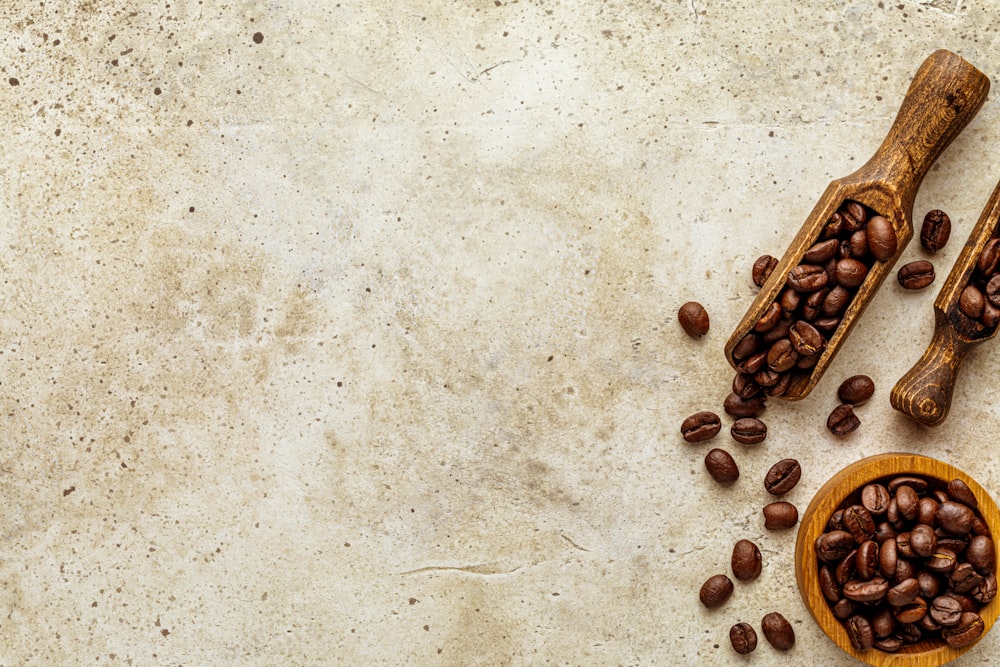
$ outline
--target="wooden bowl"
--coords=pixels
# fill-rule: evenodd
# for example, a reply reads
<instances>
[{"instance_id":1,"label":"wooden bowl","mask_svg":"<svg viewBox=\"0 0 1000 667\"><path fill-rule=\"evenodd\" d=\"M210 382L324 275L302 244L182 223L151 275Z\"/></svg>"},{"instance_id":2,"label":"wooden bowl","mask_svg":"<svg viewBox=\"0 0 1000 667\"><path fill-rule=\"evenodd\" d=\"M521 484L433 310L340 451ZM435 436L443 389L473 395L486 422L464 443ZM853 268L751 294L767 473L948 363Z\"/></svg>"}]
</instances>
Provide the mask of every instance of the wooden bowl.
<instances>
[{"instance_id":1,"label":"wooden bowl","mask_svg":"<svg viewBox=\"0 0 1000 667\"><path fill-rule=\"evenodd\" d=\"M910 667L934 667L950 662L974 646L976 642L962 648L952 648L939 639L929 639L904 647L898 653L887 653L874 648L859 652L851 646L845 627L833 614L819 587L819 565L813 542L824 532L830 516L844 505L849 496L871 482L900 475L911 474L939 480L944 484L953 479L960 479L968 485L978 500L978 511L994 536L1000 524L1000 512L995 502L977 482L959 469L938 460L910 453L892 453L869 457L853 463L836 474L818 491L803 515L797 537L795 553L796 577L803 600L821 629L844 651L859 660L873 666ZM1000 610L1000 595L980 610L984 625L983 637L989 632Z\"/></svg>"}]
</instances>

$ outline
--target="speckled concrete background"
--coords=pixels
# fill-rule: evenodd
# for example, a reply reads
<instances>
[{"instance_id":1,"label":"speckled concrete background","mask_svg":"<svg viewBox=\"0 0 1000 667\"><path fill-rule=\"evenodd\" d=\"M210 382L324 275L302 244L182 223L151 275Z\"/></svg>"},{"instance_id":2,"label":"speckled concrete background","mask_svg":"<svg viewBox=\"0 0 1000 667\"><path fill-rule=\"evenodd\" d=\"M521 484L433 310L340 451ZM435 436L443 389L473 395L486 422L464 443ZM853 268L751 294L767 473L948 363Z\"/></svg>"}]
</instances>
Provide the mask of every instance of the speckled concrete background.
<instances>
[{"instance_id":1,"label":"speckled concrete background","mask_svg":"<svg viewBox=\"0 0 1000 667\"><path fill-rule=\"evenodd\" d=\"M811 398L768 408L768 442L753 451L719 438L737 457L745 477L731 489L718 488L701 468L704 451L680 440L679 420L697 409L720 409L731 375L721 347L753 296L748 267L762 253L780 254L830 179L853 172L878 146L919 63L937 47L952 48L999 81L1000 9L985 1L545 2L109 2L4 3L0 36L4 168L0 173L0 665L643 664L745 664L728 646L727 627L777 609L793 621L799 644L784 658L763 642L749 663L851 665L811 620L794 586L793 535L764 532L762 474L778 457L797 456L805 475L789 498L802 508L831 473L863 455L899 449L935 455L971 472L999 496L1000 352L985 344L970 354L946 425L924 433L890 410L887 390L921 353L930 335L935 288L908 294L888 282ZM943 207L954 220L953 242L934 260L943 278L1000 174L1000 105L994 96L928 175L914 212ZM765 557L764 574L712 613L697 604L700 582L727 567L731 544L743 536L759 542ZM872 374L879 386L859 432L838 442L822 428L839 380L858 371ZM690 298L704 302L714 321L708 337L692 342L677 327L675 309ZM988 664L1000 648L995 631L959 664ZM913 242L901 261L924 256Z\"/></svg>"}]
</instances>

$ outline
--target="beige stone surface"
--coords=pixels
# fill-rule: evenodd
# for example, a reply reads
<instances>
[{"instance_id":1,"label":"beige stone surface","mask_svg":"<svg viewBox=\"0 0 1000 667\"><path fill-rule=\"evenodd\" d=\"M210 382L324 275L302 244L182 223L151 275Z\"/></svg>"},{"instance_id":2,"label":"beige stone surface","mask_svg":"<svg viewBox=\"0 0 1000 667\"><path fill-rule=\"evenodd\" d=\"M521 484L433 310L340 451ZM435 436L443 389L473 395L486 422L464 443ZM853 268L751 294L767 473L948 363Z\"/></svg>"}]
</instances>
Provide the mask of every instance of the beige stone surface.
<instances>
[{"instance_id":1,"label":"beige stone surface","mask_svg":"<svg viewBox=\"0 0 1000 667\"><path fill-rule=\"evenodd\" d=\"M745 664L728 646L728 626L778 609L794 623L798 644L784 657L762 641L751 663L856 665L820 633L797 595L793 565L794 533L766 533L761 523L762 475L777 458L797 456L805 475L789 498L802 509L829 475L861 456L900 449L939 457L971 473L999 496L1000 353L985 344L969 355L947 423L922 432L890 409L888 389L919 356L930 336L935 289L907 294L888 281L815 393L802 402L768 407L768 441L756 450L719 438L737 456L744 477L731 489L718 488L701 468L704 451L679 438L679 420L698 409L720 409L731 377L721 347L754 295L748 268L761 253L780 254L828 182L858 167L882 141L916 66L937 47L955 50L998 81L1000 8L978 0L874 2L544 1L85 2L9 2L0 7L0 114L5 130L0 195L0 665L554 665ZM925 179L914 213L943 207L954 220L953 242L934 259L942 281L1000 174L1000 107L994 95ZM712 613L697 604L700 582L727 567L732 542L752 538L764 550L764 574ZM823 427L839 378L866 371L879 385L856 434L837 441ZM674 321L679 304L701 300L713 317L709 336L692 342ZM990 664L1000 645L995 632L955 665ZM912 242L901 261L924 257Z\"/></svg>"}]
</instances>

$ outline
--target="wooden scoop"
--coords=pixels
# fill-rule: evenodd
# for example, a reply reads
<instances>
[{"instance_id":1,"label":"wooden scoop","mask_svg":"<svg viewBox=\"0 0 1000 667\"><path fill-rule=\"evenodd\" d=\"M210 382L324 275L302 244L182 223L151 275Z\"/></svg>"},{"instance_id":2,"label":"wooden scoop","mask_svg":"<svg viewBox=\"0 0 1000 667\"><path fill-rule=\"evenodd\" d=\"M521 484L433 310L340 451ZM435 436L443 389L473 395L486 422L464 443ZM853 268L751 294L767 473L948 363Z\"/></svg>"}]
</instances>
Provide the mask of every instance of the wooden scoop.
<instances>
[{"instance_id":1,"label":"wooden scoop","mask_svg":"<svg viewBox=\"0 0 1000 667\"><path fill-rule=\"evenodd\" d=\"M929 426L939 425L945 418L949 411L958 370L967 353L976 345L994 337L999 326L987 327L966 317L959 308L960 298L974 271L984 247L996 231L1000 217L1000 183L998 183L934 303L935 327L931 342L921 358L895 385L890 394L890 401L893 407L918 423Z\"/></svg>"},{"instance_id":2,"label":"wooden scoop","mask_svg":"<svg viewBox=\"0 0 1000 667\"><path fill-rule=\"evenodd\" d=\"M807 396L823 374L843 342L913 235L912 210L915 194L928 169L949 144L972 119L986 99L990 83L985 75L958 55L945 50L938 50L931 54L917 70L892 126L882 144L868 162L851 175L831 182L765 283L725 346L725 354L730 363L739 370L738 360L733 355L734 348L757 324L785 287L789 271L800 264L804 253L819 239L830 216L847 200L858 202L889 220L897 236L897 249L894 255L872 265L811 370L794 375L782 398L794 400Z\"/></svg>"}]
</instances>

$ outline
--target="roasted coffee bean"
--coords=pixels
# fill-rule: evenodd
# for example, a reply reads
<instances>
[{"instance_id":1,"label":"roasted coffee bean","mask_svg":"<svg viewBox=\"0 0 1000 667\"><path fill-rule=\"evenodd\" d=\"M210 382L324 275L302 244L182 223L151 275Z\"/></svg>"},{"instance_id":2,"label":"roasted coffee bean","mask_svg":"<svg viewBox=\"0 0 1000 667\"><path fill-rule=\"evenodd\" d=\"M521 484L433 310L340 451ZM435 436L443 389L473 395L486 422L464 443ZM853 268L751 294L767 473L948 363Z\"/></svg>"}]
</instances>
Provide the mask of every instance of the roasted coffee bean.
<instances>
[{"instance_id":1,"label":"roasted coffee bean","mask_svg":"<svg viewBox=\"0 0 1000 667\"><path fill-rule=\"evenodd\" d=\"M841 586L856 578L857 571L856 567L858 550L854 549L837 564L834 570L835 581Z\"/></svg>"},{"instance_id":2,"label":"roasted coffee bean","mask_svg":"<svg viewBox=\"0 0 1000 667\"><path fill-rule=\"evenodd\" d=\"M957 556L961 556L968 546L967 537L957 537L940 528L936 528L935 533L937 537L937 547L947 549L953 552Z\"/></svg>"},{"instance_id":3,"label":"roasted coffee bean","mask_svg":"<svg viewBox=\"0 0 1000 667\"><path fill-rule=\"evenodd\" d=\"M797 310L802 301L802 297L800 293L791 288L787 288L781 293L780 302L785 312L791 313Z\"/></svg>"},{"instance_id":4,"label":"roasted coffee bean","mask_svg":"<svg viewBox=\"0 0 1000 667\"><path fill-rule=\"evenodd\" d=\"M874 642L873 647L885 652L890 653L898 652L902 648L903 644L902 640L896 637L885 637Z\"/></svg>"},{"instance_id":5,"label":"roasted coffee bean","mask_svg":"<svg viewBox=\"0 0 1000 667\"><path fill-rule=\"evenodd\" d=\"M721 449L716 448L709 451L705 458L705 466L712 478L717 482L724 485L734 483L739 477L739 471L735 461L729 453Z\"/></svg>"},{"instance_id":6,"label":"roasted coffee bean","mask_svg":"<svg viewBox=\"0 0 1000 667\"><path fill-rule=\"evenodd\" d=\"M876 215L869 220L866 230L868 250L877 261L884 262L889 260L895 255L898 248L898 242L895 230L890 222L886 218Z\"/></svg>"},{"instance_id":7,"label":"roasted coffee bean","mask_svg":"<svg viewBox=\"0 0 1000 667\"><path fill-rule=\"evenodd\" d=\"M717 574L705 581L700 590L699 597L702 604L709 609L717 608L727 601L731 595L734 589L734 584L725 574Z\"/></svg>"},{"instance_id":8,"label":"roasted coffee bean","mask_svg":"<svg viewBox=\"0 0 1000 667\"><path fill-rule=\"evenodd\" d=\"M1000 307L996 306L988 300L984 305L984 310L980 320L985 327L992 328L996 326L1000 321Z\"/></svg>"},{"instance_id":9,"label":"roasted coffee bean","mask_svg":"<svg viewBox=\"0 0 1000 667\"><path fill-rule=\"evenodd\" d=\"M940 624L939 624L931 618L929 614L930 604L925 601L927 612L916 623L922 630L933 633L938 632L941 628Z\"/></svg>"},{"instance_id":10,"label":"roasted coffee bean","mask_svg":"<svg viewBox=\"0 0 1000 667\"><path fill-rule=\"evenodd\" d=\"M897 273L897 280L900 286L909 290L918 290L926 288L933 283L935 277L934 268L930 262L923 260L918 260L906 264L899 269Z\"/></svg>"},{"instance_id":11,"label":"roasted coffee bean","mask_svg":"<svg viewBox=\"0 0 1000 667\"><path fill-rule=\"evenodd\" d=\"M859 545L855 561L855 569L860 579L868 580L876 576L878 569L879 548L878 543L873 540L866 540Z\"/></svg>"},{"instance_id":12,"label":"roasted coffee bean","mask_svg":"<svg viewBox=\"0 0 1000 667\"><path fill-rule=\"evenodd\" d=\"M793 320L791 314L786 312L773 328L763 334L761 338L763 344L768 347L781 338L787 337Z\"/></svg>"},{"instance_id":13,"label":"roasted coffee bean","mask_svg":"<svg viewBox=\"0 0 1000 667\"><path fill-rule=\"evenodd\" d=\"M800 310L802 319L809 322L815 321L822 313L822 305L828 295L830 290L824 288L810 294L806 298L804 303Z\"/></svg>"},{"instance_id":14,"label":"roasted coffee bean","mask_svg":"<svg viewBox=\"0 0 1000 667\"><path fill-rule=\"evenodd\" d=\"M754 263L752 269L752 279L754 284L758 287L762 287L764 283L778 264L778 259L766 254L758 258Z\"/></svg>"},{"instance_id":15,"label":"roasted coffee bean","mask_svg":"<svg viewBox=\"0 0 1000 667\"><path fill-rule=\"evenodd\" d=\"M788 458L778 461L770 468L766 474L764 482L765 489L773 495L782 495L787 493L795 487L801 476L801 467L797 460Z\"/></svg>"},{"instance_id":16,"label":"roasted coffee bean","mask_svg":"<svg viewBox=\"0 0 1000 667\"><path fill-rule=\"evenodd\" d=\"M949 583L952 591L960 593L969 593L978 587L982 580L982 576L977 573L972 565L967 562L958 564L949 577Z\"/></svg>"},{"instance_id":17,"label":"roasted coffee bean","mask_svg":"<svg viewBox=\"0 0 1000 667\"><path fill-rule=\"evenodd\" d=\"M789 333L789 339L797 354L803 356L811 356L822 350L825 345L825 341L823 337L812 325L804 321L800 320L791 325Z\"/></svg>"},{"instance_id":18,"label":"roasted coffee bean","mask_svg":"<svg viewBox=\"0 0 1000 667\"><path fill-rule=\"evenodd\" d=\"M898 557L909 559L914 558L916 555L910 544L910 531L905 531L898 534L896 540Z\"/></svg>"},{"instance_id":19,"label":"roasted coffee bean","mask_svg":"<svg viewBox=\"0 0 1000 667\"><path fill-rule=\"evenodd\" d=\"M719 416L712 412L706 411L702 411L694 414L688 417L682 422L681 431L684 440L691 443L699 443L713 438L720 431L721 423Z\"/></svg>"},{"instance_id":20,"label":"roasted coffee bean","mask_svg":"<svg viewBox=\"0 0 1000 667\"><path fill-rule=\"evenodd\" d=\"M896 490L896 498L900 514L906 519L912 521L916 516L918 509L919 497L914 489L908 485L905 484L900 486Z\"/></svg>"},{"instance_id":21,"label":"roasted coffee bean","mask_svg":"<svg viewBox=\"0 0 1000 667\"><path fill-rule=\"evenodd\" d=\"M845 528L854 538L857 544L859 544L874 537L876 527L873 519L869 511L864 507L860 505L851 505L844 510L843 520Z\"/></svg>"},{"instance_id":22,"label":"roasted coffee bean","mask_svg":"<svg viewBox=\"0 0 1000 667\"><path fill-rule=\"evenodd\" d=\"M851 533L841 530L835 530L824 533L816 539L815 550L820 561L827 563L835 563L842 559L849 553L854 550L856 543Z\"/></svg>"},{"instance_id":23,"label":"roasted coffee bean","mask_svg":"<svg viewBox=\"0 0 1000 667\"><path fill-rule=\"evenodd\" d=\"M938 595L940 591L940 580L934 575L927 571L921 571L917 576L920 591L920 595L926 599L932 599Z\"/></svg>"},{"instance_id":24,"label":"roasted coffee bean","mask_svg":"<svg viewBox=\"0 0 1000 667\"><path fill-rule=\"evenodd\" d=\"M874 394L875 386L871 378L866 375L855 375L845 379L838 389L838 397L843 403L847 403L856 406L866 403Z\"/></svg>"},{"instance_id":25,"label":"roasted coffee bean","mask_svg":"<svg viewBox=\"0 0 1000 667\"><path fill-rule=\"evenodd\" d=\"M910 602L896 607L895 618L901 623L905 624L917 622L925 616L927 612L927 602L922 598L916 597Z\"/></svg>"},{"instance_id":26,"label":"roasted coffee bean","mask_svg":"<svg viewBox=\"0 0 1000 667\"><path fill-rule=\"evenodd\" d=\"M843 585L842 592L843 596L856 602L869 603L879 601L885 597L889 589L889 582L881 577L876 577L868 581L858 580L852 580Z\"/></svg>"},{"instance_id":27,"label":"roasted coffee bean","mask_svg":"<svg viewBox=\"0 0 1000 667\"><path fill-rule=\"evenodd\" d=\"M731 427L731 435L734 440L743 444L755 445L764 441L767 434L767 426L757 418L748 417L737 420Z\"/></svg>"},{"instance_id":28,"label":"roasted coffee bean","mask_svg":"<svg viewBox=\"0 0 1000 667\"><path fill-rule=\"evenodd\" d=\"M840 317L821 317L816 319L811 323L818 331L829 334L833 332L836 329L840 322Z\"/></svg>"},{"instance_id":29,"label":"roasted coffee bean","mask_svg":"<svg viewBox=\"0 0 1000 667\"><path fill-rule=\"evenodd\" d=\"M741 360L737 367L740 372L751 375L757 373L760 369L764 368L767 360L767 349L755 353L745 359Z\"/></svg>"},{"instance_id":30,"label":"roasted coffee bean","mask_svg":"<svg viewBox=\"0 0 1000 667\"><path fill-rule=\"evenodd\" d=\"M972 597L955 591L950 591L945 594L959 601L963 611L977 611L978 606Z\"/></svg>"},{"instance_id":31,"label":"roasted coffee bean","mask_svg":"<svg viewBox=\"0 0 1000 667\"><path fill-rule=\"evenodd\" d=\"M801 264L791 269L787 277L787 284L793 289L799 292L806 293L814 292L825 287L828 281L829 277L823 266L810 264Z\"/></svg>"},{"instance_id":32,"label":"roasted coffee bean","mask_svg":"<svg viewBox=\"0 0 1000 667\"><path fill-rule=\"evenodd\" d=\"M868 273L868 269L865 264L858 260L853 258L846 258L838 261L835 271L834 278L838 284L847 288L857 288L863 283Z\"/></svg>"},{"instance_id":33,"label":"roasted coffee bean","mask_svg":"<svg viewBox=\"0 0 1000 667\"><path fill-rule=\"evenodd\" d=\"M921 558L929 557L937 545L937 539L933 529L930 525L924 524L918 524L910 530L910 545L914 553Z\"/></svg>"},{"instance_id":34,"label":"roasted coffee bean","mask_svg":"<svg viewBox=\"0 0 1000 667\"><path fill-rule=\"evenodd\" d=\"M954 551L938 546L925 563L925 567L930 571L939 574L949 574L956 566L958 561L957 556Z\"/></svg>"},{"instance_id":35,"label":"roasted coffee bean","mask_svg":"<svg viewBox=\"0 0 1000 667\"><path fill-rule=\"evenodd\" d=\"M701 337L709 331L709 317L707 312L701 304L696 302L687 302L681 306L678 312L678 319L680 324L683 329L690 337L695 338Z\"/></svg>"},{"instance_id":36,"label":"roasted coffee bean","mask_svg":"<svg viewBox=\"0 0 1000 667\"><path fill-rule=\"evenodd\" d=\"M809 248L802 256L802 263L809 265L822 265L835 256L840 242L836 239L830 239L818 242Z\"/></svg>"},{"instance_id":37,"label":"roasted coffee bean","mask_svg":"<svg viewBox=\"0 0 1000 667\"><path fill-rule=\"evenodd\" d=\"M875 483L871 483L862 488L861 497L861 504L873 515L880 515L885 513L888 507L890 499L889 491L881 484Z\"/></svg>"},{"instance_id":38,"label":"roasted coffee bean","mask_svg":"<svg viewBox=\"0 0 1000 667\"><path fill-rule=\"evenodd\" d=\"M914 577L918 574L912 561L909 560L900 553L900 557L897 562L895 574L891 577L891 584L897 584L909 578Z\"/></svg>"},{"instance_id":39,"label":"roasted coffee bean","mask_svg":"<svg viewBox=\"0 0 1000 667\"><path fill-rule=\"evenodd\" d=\"M974 516L971 533L974 535L991 535L989 528L982 519Z\"/></svg>"},{"instance_id":40,"label":"roasted coffee bean","mask_svg":"<svg viewBox=\"0 0 1000 667\"><path fill-rule=\"evenodd\" d=\"M914 601L919 595L919 584L916 578L911 577L900 582L891 588L886 593L886 601L891 605L897 607L907 605Z\"/></svg>"},{"instance_id":41,"label":"roasted coffee bean","mask_svg":"<svg viewBox=\"0 0 1000 667\"><path fill-rule=\"evenodd\" d=\"M741 539L734 546L731 558L731 565L734 576L741 581L748 581L757 578L762 570L762 558L761 553L756 544L749 540Z\"/></svg>"},{"instance_id":42,"label":"roasted coffee bean","mask_svg":"<svg viewBox=\"0 0 1000 667\"><path fill-rule=\"evenodd\" d=\"M738 361L745 359L757 352L760 346L760 340L758 336L750 332L742 338L734 347L732 353L733 358Z\"/></svg>"},{"instance_id":43,"label":"roasted coffee bean","mask_svg":"<svg viewBox=\"0 0 1000 667\"><path fill-rule=\"evenodd\" d=\"M793 377L789 371L780 375L779 381L764 390L766 395L773 397L783 396L790 387Z\"/></svg>"},{"instance_id":44,"label":"roasted coffee bean","mask_svg":"<svg viewBox=\"0 0 1000 667\"><path fill-rule=\"evenodd\" d=\"M837 436L845 436L855 431L860 425L860 421L853 411L853 405L846 403L839 405L832 411L827 420L827 427L830 432Z\"/></svg>"},{"instance_id":45,"label":"roasted coffee bean","mask_svg":"<svg viewBox=\"0 0 1000 667\"><path fill-rule=\"evenodd\" d=\"M829 317L834 317L839 316L845 311L851 300L852 294L848 289L838 284L830 290L826 295L821 305L820 310L823 315Z\"/></svg>"},{"instance_id":46,"label":"roasted coffee bean","mask_svg":"<svg viewBox=\"0 0 1000 667\"><path fill-rule=\"evenodd\" d=\"M966 561L973 566L978 573L985 576L994 573L996 569L996 552L994 543L992 539L985 535L972 536L965 554Z\"/></svg>"},{"instance_id":47,"label":"roasted coffee bean","mask_svg":"<svg viewBox=\"0 0 1000 667\"><path fill-rule=\"evenodd\" d=\"M982 618L977 614L973 612L963 612L958 623L952 627L942 630L942 636L947 644L953 648L959 648L970 644L977 640L983 633L985 626Z\"/></svg>"},{"instance_id":48,"label":"roasted coffee bean","mask_svg":"<svg viewBox=\"0 0 1000 667\"><path fill-rule=\"evenodd\" d=\"M737 373L734 377L732 384L732 392L741 398L746 399L751 398L760 393L760 387L753 380L751 374Z\"/></svg>"},{"instance_id":49,"label":"roasted coffee bean","mask_svg":"<svg viewBox=\"0 0 1000 667\"><path fill-rule=\"evenodd\" d=\"M844 530L843 517L843 510L842 509L834 511L830 518L827 525L827 531L840 530Z\"/></svg>"},{"instance_id":50,"label":"roasted coffee bean","mask_svg":"<svg viewBox=\"0 0 1000 667\"><path fill-rule=\"evenodd\" d=\"M777 650L790 650L794 645L795 641L795 637L793 629L790 623L779 612L772 612L767 614L762 618L761 627L764 635L768 642Z\"/></svg>"},{"instance_id":51,"label":"roasted coffee bean","mask_svg":"<svg viewBox=\"0 0 1000 667\"><path fill-rule=\"evenodd\" d=\"M754 381L760 386L765 389L775 386L780 380L783 375L768 368L763 368L753 375Z\"/></svg>"},{"instance_id":52,"label":"roasted coffee bean","mask_svg":"<svg viewBox=\"0 0 1000 667\"><path fill-rule=\"evenodd\" d=\"M839 584L832 569L827 566L822 566L819 572L818 581L821 593L830 603L835 603L842 598Z\"/></svg>"},{"instance_id":53,"label":"roasted coffee bean","mask_svg":"<svg viewBox=\"0 0 1000 667\"><path fill-rule=\"evenodd\" d=\"M997 594L997 577L992 573L985 576L977 589L972 592L972 597L978 602L985 605L991 601Z\"/></svg>"},{"instance_id":54,"label":"roasted coffee bean","mask_svg":"<svg viewBox=\"0 0 1000 667\"><path fill-rule=\"evenodd\" d=\"M730 393L724 401L724 411L729 415L736 418L753 417L759 417L764 411L766 406L764 397L760 395L745 399L734 393Z\"/></svg>"},{"instance_id":55,"label":"roasted coffee bean","mask_svg":"<svg viewBox=\"0 0 1000 667\"><path fill-rule=\"evenodd\" d=\"M769 530L784 530L794 527L798 521L798 512L796 507L791 503L784 501L776 501L764 506L763 511L765 519L765 528Z\"/></svg>"},{"instance_id":56,"label":"roasted coffee bean","mask_svg":"<svg viewBox=\"0 0 1000 667\"><path fill-rule=\"evenodd\" d=\"M766 333L775 327L781 319L783 314L783 310L779 302L772 302L768 307L755 325L753 330L758 333Z\"/></svg>"},{"instance_id":57,"label":"roasted coffee bean","mask_svg":"<svg viewBox=\"0 0 1000 667\"><path fill-rule=\"evenodd\" d=\"M975 517L971 509L965 505L951 501L941 503L938 509L937 517L938 525L948 532L954 535L964 535L970 532Z\"/></svg>"},{"instance_id":58,"label":"roasted coffee bean","mask_svg":"<svg viewBox=\"0 0 1000 667\"><path fill-rule=\"evenodd\" d=\"M968 506L974 509L978 507L978 501L972 491L965 482L959 479L953 479L947 483L947 493L950 499Z\"/></svg>"},{"instance_id":59,"label":"roasted coffee bean","mask_svg":"<svg viewBox=\"0 0 1000 667\"><path fill-rule=\"evenodd\" d=\"M795 364L799 356L795 349L791 340L783 339L778 341L769 349L767 357L767 366L776 373L780 373L791 369Z\"/></svg>"},{"instance_id":60,"label":"roasted coffee bean","mask_svg":"<svg viewBox=\"0 0 1000 667\"><path fill-rule=\"evenodd\" d=\"M869 217L864 206L858 202L852 201L848 201L845 207L840 210L848 227L852 228L851 231L861 228Z\"/></svg>"},{"instance_id":61,"label":"roasted coffee bean","mask_svg":"<svg viewBox=\"0 0 1000 667\"><path fill-rule=\"evenodd\" d=\"M1000 238L991 238L985 245L977 260L977 267L981 274L985 276L989 276L995 273L1000 262Z\"/></svg>"},{"instance_id":62,"label":"roasted coffee bean","mask_svg":"<svg viewBox=\"0 0 1000 667\"><path fill-rule=\"evenodd\" d=\"M917 522L931 526L935 525L936 521L936 515L939 504L937 500L928 496L920 499L918 503Z\"/></svg>"},{"instance_id":63,"label":"roasted coffee bean","mask_svg":"<svg viewBox=\"0 0 1000 667\"><path fill-rule=\"evenodd\" d=\"M882 607L872 615L870 622L871 622L872 630L876 638L882 638L890 635L895 629L896 625L896 621L890 609L885 607Z\"/></svg>"},{"instance_id":64,"label":"roasted coffee bean","mask_svg":"<svg viewBox=\"0 0 1000 667\"><path fill-rule=\"evenodd\" d=\"M757 643L757 635L752 626L744 622L735 623L730 629L729 634L731 644L734 650L739 654L743 655L751 653L756 649Z\"/></svg>"},{"instance_id":65,"label":"roasted coffee bean","mask_svg":"<svg viewBox=\"0 0 1000 667\"><path fill-rule=\"evenodd\" d=\"M827 239L841 235L845 230L845 226L842 214L840 212L836 212L831 215L824 228L822 236Z\"/></svg>"},{"instance_id":66,"label":"roasted coffee bean","mask_svg":"<svg viewBox=\"0 0 1000 667\"><path fill-rule=\"evenodd\" d=\"M875 637L870 622L864 616L856 615L848 619L845 625L851 646L856 650L866 650L870 648L874 645Z\"/></svg>"},{"instance_id":67,"label":"roasted coffee bean","mask_svg":"<svg viewBox=\"0 0 1000 667\"><path fill-rule=\"evenodd\" d=\"M989 304L996 306L1000 306L1000 274L995 274L987 283L985 289L985 294Z\"/></svg>"},{"instance_id":68,"label":"roasted coffee bean","mask_svg":"<svg viewBox=\"0 0 1000 667\"><path fill-rule=\"evenodd\" d=\"M982 293L973 285L967 285L960 294L958 305L960 311L968 317L973 319L977 319L981 317L984 311L985 299Z\"/></svg>"},{"instance_id":69,"label":"roasted coffee bean","mask_svg":"<svg viewBox=\"0 0 1000 667\"><path fill-rule=\"evenodd\" d=\"M898 503L894 495L893 496L886 511L886 520L898 531L902 530L904 523L903 519L899 512ZM892 493L891 488L889 493Z\"/></svg>"},{"instance_id":70,"label":"roasted coffee bean","mask_svg":"<svg viewBox=\"0 0 1000 667\"><path fill-rule=\"evenodd\" d=\"M897 635L904 644L914 644L920 642L923 636L923 633L919 627L913 624L907 623L901 623L898 628Z\"/></svg>"},{"instance_id":71,"label":"roasted coffee bean","mask_svg":"<svg viewBox=\"0 0 1000 667\"><path fill-rule=\"evenodd\" d=\"M852 257L856 259L863 259L868 253L867 230L861 229L852 233L846 243L847 251L845 254L843 251L844 243L841 244L841 251L840 258Z\"/></svg>"},{"instance_id":72,"label":"roasted coffee bean","mask_svg":"<svg viewBox=\"0 0 1000 667\"><path fill-rule=\"evenodd\" d=\"M895 540L896 531L888 521L883 521L878 524L876 528L876 533L875 540L881 545L888 540Z\"/></svg>"},{"instance_id":73,"label":"roasted coffee bean","mask_svg":"<svg viewBox=\"0 0 1000 667\"><path fill-rule=\"evenodd\" d=\"M954 626L958 623L963 612L961 605L956 599L948 596L939 596L932 599L928 612L928 615L937 623L941 626L948 627Z\"/></svg>"},{"instance_id":74,"label":"roasted coffee bean","mask_svg":"<svg viewBox=\"0 0 1000 667\"><path fill-rule=\"evenodd\" d=\"M846 598L842 598L835 604L832 609L834 616L840 620L845 620L855 613L859 606Z\"/></svg>"},{"instance_id":75,"label":"roasted coffee bean","mask_svg":"<svg viewBox=\"0 0 1000 667\"><path fill-rule=\"evenodd\" d=\"M796 364L796 369L807 370L813 368L817 363L821 355L815 354L816 355L805 356L801 356Z\"/></svg>"},{"instance_id":76,"label":"roasted coffee bean","mask_svg":"<svg viewBox=\"0 0 1000 667\"><path fill-rule=\"evenodd\" d=\"M922 478L913 476L904 475L895 477L886 485L890 493L895 493L901 485L906 485L918 493L922 493L928 490L928 484L926 480Z\"/></svg>"},{"instance_id":77,"label":"roasted coffee bean","mask_svg":"<svg viewBox=\"0 0 1000 667\"><path fill-rule=\"evenodd\" d=\"M946 244L949 238L951 229L951 224L949 216L943 211L935 209L928 212L924 218L920 233L920 242L923 248L929 252L935 252L943 248Z\"/></svg>"}]
</instances>

